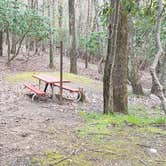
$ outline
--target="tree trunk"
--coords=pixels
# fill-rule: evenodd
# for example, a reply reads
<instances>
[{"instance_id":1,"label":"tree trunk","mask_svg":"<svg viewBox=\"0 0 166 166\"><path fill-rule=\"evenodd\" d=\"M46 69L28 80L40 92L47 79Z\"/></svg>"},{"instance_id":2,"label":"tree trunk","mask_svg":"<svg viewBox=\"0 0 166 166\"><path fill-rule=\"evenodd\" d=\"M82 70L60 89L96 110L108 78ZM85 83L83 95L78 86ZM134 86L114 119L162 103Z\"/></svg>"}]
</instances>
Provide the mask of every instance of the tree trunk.
<instances>
[{"instance_id":1,"label":"tree trunk","mask_svg":"<svg viewBox=\"0 0 166 166\"><path fill-rule=\"evenodd\" d=\"M62 20L63 22L63 8L62 1L60 0L58 0L58 15L59 13L58 18L59 26L61 29L62 26L62 22L63 24Z\"/></svg>"},{"instance_id":2,"label":"tree trunk","mask_svg":"<svg viewBox=\"0 0 166 166\"><path fill-rule=\"evenodd\" d=\"M90 18L91 17L90 14L90 9L91 5L90 0L88 0L88 7L87 12L87 16L86 23L87 21L86 26L86 27L85 31L86 29L85 34L86 39L88 39L88 37L91 25ZM88 68L88 56L89 52L87 47L87 43L86 45L86 49L84 50L86 50L84 56L85 54L85 68Z\"/></svg>"},{"instance_id":3,"label":"tree trunk","mask_svg":"<svg viewBox=\"0 0 166 166\"><path fill-rule=\"evenodd\" d=\"M158 50L157 54L155 56L153 63L150 68L150 72L152 77L152 84L154 88L155 86L155 95L159 97L161 101L162 107L166 115L166 99L164 95L163 87L160 82L156 71L159 63L159 60L163 54L163 51L160 39L160 31L161 21L162 13L161 15L163 8L163 4L162 0L158 0L158 13L156 21L156 43Z\"/></svg>"},{"instance_id":4,"label":"tree trunk","mask_svg":"<svg viewBox=\"0 0 166 166\"><path fill-rule=\"evenodd\" d=\"M110 96L110 71L111 73L110 65L108 59L109 61L109 57L111 53L111 39L108 39L108 44L107 53L104 69L103 84L103 101L104 99L103 104L104 104L103 107L104 108L103 113L106 114L107 114L112 111L112 107L111 109L109 103L110 98L109 100Z\"/></svg>"},{"instance_id":5,"label":"tree trunk","mask_svg":"<svg viewBox=\"0 0 166 166\"><path fill-rule=\"evenodd\" d=\"M162 64L161 62L160 72L160 76L159 74L160 80L161 84L162 82L164 94L166 97L166 50L165 52L164 50L165 54L163 54L163 56L161 60Z\"/></svg>"},{"instance_id":6,"label":"tree trunk","mask_svg":"<svg viewBox=\"0 0 166 166\"><path fill-rule=\"evenodd\" d=\"M0 56L3 56L3 31L0 31Z\"/></svg>"},{"instance_id":7,"label":"tree trunk","mask_svg":"<svg viewBox=\"0 0 166 166\"><path fill-rule=\"evenodd\" d=\"M99 62L98 65L97 69L98 67L98 73L101 74L103 73L103 67L104 57L102 57Z\"/></svg>"},{"instance_id":8,"label":"tree trunk","mask_svg":"<svg viewBox=\"0 0 166 166\"><path fill-rule=\"evenodd\" d=\"M7 43L7 48L8 58L8 62L6 63L9 63L10 59L10 42L9 29L7 27L6 31L6 35Z\"/></svg>"},{"instance_id":9,"label":"tree trunk","mask_svg":"<svg viewBox=\"0 0 166 166\"><path fill-rule=\"evenodd\" d=\"M143 95L143 90L140 80L138 65L137 61L137 57L135 51L135 47L136 43L135 36L136 38L135 28L132 18L129 18L128 28L129 28L128 44L129 60L128 74L128 78L131 83L132 89L134 94L139 95Z\"/></svg>"},{"instance_id":10,"label":"tree trunk","mask_svg":"<svg viewBox=\"0 0 166 166\"><path fill-rule=\"evenodd\" d=\"M85 53L85 69L89 68L88 67L88 60L89 54L87 50Z\"/></svg>"},{"instance_id":11,"label":"tree trunk","mask_svg":"<svg viewBox=\"0 0 166 166\"><path fill-rule=\"evenodd\" d=\"M45 52L46 51L45 44L46 43L45 40L42 40L42 42L41 46L42 52ZM42 7L43 5L42 12L42 16L45 16L45 8L46 4L45 6L45 0L42 0Z\"/></svg>"},{"instance_id":12,"label":"tree trunk","mask_svg":"<svg viewBox=\"0 0 166 166\"><path fill-rule=\"evenodd\" d=\"M114 62L116 54L116 50L117 34L118 25L119 15L119 8L120 4L119 0L118 1L114 1L111 5L111 7L115 9L114 11L115 11L110 17L110 23L108 29L109 33L108 42L107 54L104 68L103 85L103 101L104 99L103 106L104 110L103 111L104 114L108 114L109 112L113 112L113 97L112 80L112 73L114 65Z\"/></svg>"},{"instance_id":13,"label":"tree trunk","mask_svg":"<svg viewBox=\"0 0 166 166\"><path fill-rule=\"evenodd\" d=\"M115 61L113 72L113 110L114 112L127 113L128 107L128 97L127 86L128 68L128 49L127 51L128 45L128 21L127 12L123 11L123 8L120 13L119 21L118 25L117 44L117 48L116 52Z\"/></svg>"},{"instance_id":14,"label":"tree trunk","mask_svg":"<svg viewBox=\"0 0 166 166\"><path fill-rule=\"evenodd\" d=\"M53 50L52 39L50 39L49 44L49 68L52 68L50 69L54 68L54 63ZM52 38L51 35L50 38Z\"/></svg>"},{"instance_id":15,"label":"tree trunk","mask_svg":"<svg viewBox=\"0 0 166 166\"><path fill-rule=\"evenodd\" d=\"M77 73L77 61L76 46L76 41L75 26L75 10L74 6L75 0L68 0L69 6L69 27L70 43L70 48L69 52L70 60L70 73L78 74Z\"/></svg>"},{"instance_id":16,"label":"tree trunk","mask_svg":"<svg viewBox=\"0 0 166 166\"><path fill-rule=\"evenodd\" d=\"M50 69L54 68L54 62L53 47L53 34L51 31L49 37L50 37L49 40L49 68L52 68ZM50 30L53 26L52 27L51 13L51 0L49 0L48 13L49 18L50 16Z\"/></svg>"},{"instance_id":17,"label":"tree trunk","mask_svg":"<svg viewBox=\"0 0 166 166\"><path fill-rule=\"evenodd\" d=\"M12 41L11 50L11 54L15 54L16 50L16 35L12 34Z\"/></svg>"},{"instance_id":18,"label":"tree trunk","mask_svg":"<svg viewBox=\"0 0 166 166\"><path fill-rule=\"evenodd\" d=\"M30 40L29 43L29 47L30 51L34 51L34 46L35 48L34 44L35 46L35 42L32 40Z\"/></svg>"}]
</instances>

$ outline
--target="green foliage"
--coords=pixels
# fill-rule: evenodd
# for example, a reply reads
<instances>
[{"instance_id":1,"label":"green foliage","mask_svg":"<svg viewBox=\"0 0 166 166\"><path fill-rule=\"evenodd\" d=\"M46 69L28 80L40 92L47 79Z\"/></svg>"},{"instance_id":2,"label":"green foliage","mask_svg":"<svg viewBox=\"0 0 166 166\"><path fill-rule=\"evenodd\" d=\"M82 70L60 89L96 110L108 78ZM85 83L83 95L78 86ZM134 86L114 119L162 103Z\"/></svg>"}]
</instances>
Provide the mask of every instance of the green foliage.
<instances>
[{"instance_id":1,"label":"green foliage","mask_svg":"<svg viewBox=\"0 0 166 166\"><path fill-rule=\"evenodd\" d=\"M63 41L63 43L65 46L66 47L70 46L69 45L69 40L68 42L69 37L68 33L68 29L62 28L58 28L55 30L54 37L56 39L56 43L59 47L61 41Z\"/></svg>"},{"instance_id":2,"label":"green foliage","mask_svg":"<svg viewBox=\"0 0 166 166\"><path fill-rule=\"evenodd\" d=\"M101 43L105 43L104 44L106 47L107 37L107 33L105 32L92 32L86 37L81 37L79 41L79 44L81 48L85 49L92 54L95 55L99 56L101 53Z\"/></svg>"},{"instance_id":3,"label":"green foliage","mask_svg":"<svg viewBox=\"0 0 166 166\"><path fill-rule=\"evenodd\" d=\"M116 9L112 8L112 6L108 3L106 2L105 4L101 6L98 14L100 18L100 21L103 26L108 26L108 25L110 21L110 16L113 12ZM132 0L121 0L121 1L122 10L120 11L131 13L129 14L135 15L139 10L138 6L136 2Z\"/></svg>"},{"instance_id":4,"label":"green foliage","mask_svg":"<svg viewBox=\"0 0 166 166\"><path fill-rule=\"evenodd\" d=\"M139 11L138 4L136 1L132 0L121 0L122 4L122 7L123 11L127 12L133 15L134 15Z\"/></svg>"},{"instance_id":5,"label":"green foliage","mask_svg":"<svg viewBox=\"0 0 166 166\"><path fill-rule=\"evenodd\" d=\"M150 62L153 61L154 55L156 52L157 51L156 46L156 40L155 36L156 24L157 10L158 4L157 6L157 1L149 1L150 3L145 6L143 6L143 5L139 7L139 11L134 15L134 19L136 24L136 49L138 56L139 54L139 59L144 59L144 56L148 57L145 59ZM161 38L161 42L163 46L163 49L166 45L165 44L166 33L165 29L166 23L166 18L163 14L163 18L161 24L161 34L160 32ZM145 47L146 44L146 48L142 48ZM146 50L146 54L145 52Z\"/></svg>"},{"instance_id":6,"label":"green foliage","mask_svg":"<svg viewBox=\"0 0 166 166\"><path fill-rule=\"evenodd\" d=\"M48 38L50 32L54 30L50 27L49 20L49 19L42 16L38 11L31 9L27 6L24 4L14 0L0 0L0 28L8 29L10 32L20 36L26 35L28 37L34 38L38 40L42 40L43 39Z\"/></svg>"},{"instance_id":7,"label":"green foliage","mask_svg":"<svg viewBox=\"0 0 166 166\"><path fill-rule=\"evenodd\" d=\"M105 4L101 6L98 14L100 18L101 23L103 26L107 26L109 21L110 15L111 14L113 10L110 6L110 4L106 2Z\"/></svg>"}]
</instances>

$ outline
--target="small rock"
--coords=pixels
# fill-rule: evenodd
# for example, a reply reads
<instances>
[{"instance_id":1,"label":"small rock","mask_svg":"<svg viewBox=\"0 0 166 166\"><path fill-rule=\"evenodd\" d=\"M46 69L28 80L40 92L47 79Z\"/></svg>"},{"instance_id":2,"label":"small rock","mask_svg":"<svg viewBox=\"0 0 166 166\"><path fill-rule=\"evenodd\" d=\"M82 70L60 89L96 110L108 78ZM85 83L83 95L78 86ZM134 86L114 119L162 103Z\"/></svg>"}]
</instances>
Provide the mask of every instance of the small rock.
<instances>
[{"instance_id":1,"label":"small rock","mask_svg":"<svg viewBox=\"0 0 166 166\"><path fill-rule=\"evenodd\" d=\"M21 136L23 137L27 137L28 135L28 133L22 133Z\"/></svg>"},{"instance_id":2,"label":"small rock","mask_svg":"<svg viewBox=\"0 0 166 166\"><path fill-rule=\"evenodd\" d=\"M155 101L159 101L160 100L156 95L152 94L151 93L150 98Z\"/></svg>"},{"instance_id":3,"label":"small rock","mask_svg":"<svg viewBox=\"0 0 166 166\"><path fill-rule=\"evenodd\" d=\"M151 153L157 153L157 150L152 148L150 150Z\"/></svg>"},{"instance_id":4,"label":"small rock","mask_svg":"<svg viewBox=\"0 0 166 166\"><path fill-rule=\"evenodd\" d=\"M30 149L30 146L27 146L26 149Z\"/></svg>"}]
</instances>

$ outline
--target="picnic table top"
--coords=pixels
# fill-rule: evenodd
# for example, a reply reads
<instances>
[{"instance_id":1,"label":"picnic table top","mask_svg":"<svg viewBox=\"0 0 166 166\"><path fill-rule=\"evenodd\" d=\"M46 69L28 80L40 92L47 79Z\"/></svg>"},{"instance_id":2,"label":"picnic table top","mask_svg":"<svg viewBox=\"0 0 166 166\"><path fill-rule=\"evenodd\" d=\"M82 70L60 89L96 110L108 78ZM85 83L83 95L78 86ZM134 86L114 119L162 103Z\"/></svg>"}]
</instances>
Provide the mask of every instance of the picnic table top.
<instances>
[{"instance_id":1,"label":"picnic table top","mask_svg":"<svg viewBox=\"0 0 166 166\"><path fill-rule=\"evenodd\" d=\"M53 84L54 83L60 83L60 79L55 78L57 77L42 74L35 74L31 76L37 79L41 80L47 83ZM70 83L70 81L68 80L64 80L61 82L66 83Z\"/></svg>"}]
</instances>

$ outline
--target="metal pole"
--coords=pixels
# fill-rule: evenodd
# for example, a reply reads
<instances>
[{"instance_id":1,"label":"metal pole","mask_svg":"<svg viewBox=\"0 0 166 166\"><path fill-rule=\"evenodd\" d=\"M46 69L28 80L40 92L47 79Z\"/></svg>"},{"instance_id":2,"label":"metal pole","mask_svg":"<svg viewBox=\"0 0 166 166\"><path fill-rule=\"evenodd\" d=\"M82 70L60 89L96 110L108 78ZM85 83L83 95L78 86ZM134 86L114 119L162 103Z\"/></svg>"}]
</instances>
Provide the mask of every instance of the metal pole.
<instances>
[{"instance_id":1,"label":"metal pole","mask_svg":"<svg viewBox=\"0 0 166 166\"><path fill-rule=\"evenodd\" d=\"M63 43L61 40L60 45L60 102L62 105L62 97L63 89L62 88L63 84L62 80L63 82Z\"/></svg>"}]
</instances>

